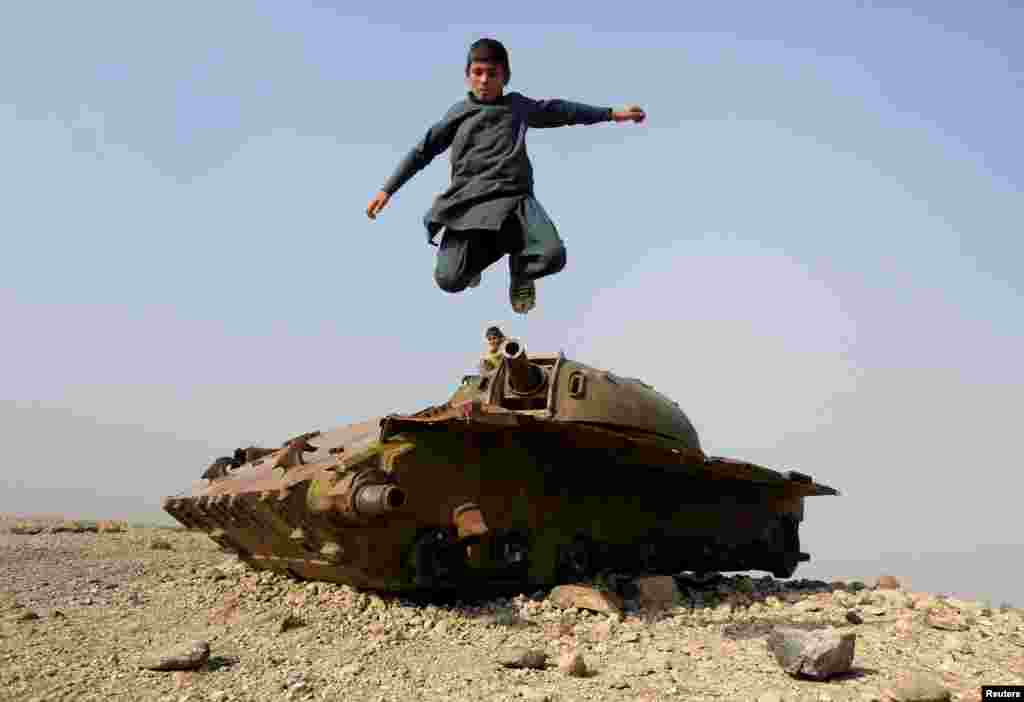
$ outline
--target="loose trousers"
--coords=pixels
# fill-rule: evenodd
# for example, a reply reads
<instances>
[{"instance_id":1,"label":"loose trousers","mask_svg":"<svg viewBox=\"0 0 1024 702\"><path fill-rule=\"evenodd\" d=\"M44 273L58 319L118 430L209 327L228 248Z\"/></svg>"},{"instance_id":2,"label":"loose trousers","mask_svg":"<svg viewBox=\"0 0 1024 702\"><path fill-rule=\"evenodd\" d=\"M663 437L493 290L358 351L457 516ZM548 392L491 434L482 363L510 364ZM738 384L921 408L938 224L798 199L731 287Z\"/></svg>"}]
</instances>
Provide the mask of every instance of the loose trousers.
<instances>
[{"instance_id":1,"label":"loose trousers","mask_svg":"<svg viewBox=\"0 0 1024 702\"><path fill-rule=\"evenodd\" d=\"M435 270L435 281L442 290L453 294L464 290L473 279L505 255L509 256L509 270L512 281L535 280L561 271L567 263L566 249L554 225L533 197L527 197L505 218L499 231L479 229L463 230L445 229L439 248Z\"/></svg>"}]
</instances>

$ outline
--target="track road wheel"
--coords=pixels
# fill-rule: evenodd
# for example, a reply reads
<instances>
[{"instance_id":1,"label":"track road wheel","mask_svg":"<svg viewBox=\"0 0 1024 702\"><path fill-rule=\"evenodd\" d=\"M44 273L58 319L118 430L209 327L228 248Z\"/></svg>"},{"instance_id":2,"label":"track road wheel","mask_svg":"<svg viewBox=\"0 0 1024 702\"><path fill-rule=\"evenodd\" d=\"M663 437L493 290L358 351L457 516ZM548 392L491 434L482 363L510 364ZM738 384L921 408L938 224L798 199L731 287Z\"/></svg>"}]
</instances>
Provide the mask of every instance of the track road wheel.
<instances>
[{"instance_id":1,"label":"track road wheel","mask_svg":"<svg viewBox=\"0 0 1024 702\"><path fill-rule=\"evenodd\" d=\"M797 521L790 517L783 517L778 520L775 543L776 559L771 572L774 577L783 579L792 577L801 561L801 557Z\"/></svg>"},{"instance_id":2,"label":"track road wheel","mask_svg":"<svg viewBox=\"0 0 1024 702\"><path fill-rule=\"evenodd\" d=\"M575 537L571 543L561 546L559 550L558 579L562 584L586 579L593 570L593 545L586 535L580 534Z\"/></svg>"}]
</instances>

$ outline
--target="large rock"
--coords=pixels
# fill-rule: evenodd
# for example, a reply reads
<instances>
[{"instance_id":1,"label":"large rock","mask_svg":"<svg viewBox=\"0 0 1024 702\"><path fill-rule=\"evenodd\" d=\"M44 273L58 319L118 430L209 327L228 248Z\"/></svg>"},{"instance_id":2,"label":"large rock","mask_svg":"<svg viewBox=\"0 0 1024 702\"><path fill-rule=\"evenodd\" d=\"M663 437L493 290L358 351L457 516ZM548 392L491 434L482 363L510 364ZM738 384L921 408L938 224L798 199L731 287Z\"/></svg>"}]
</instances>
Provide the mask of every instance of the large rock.
<instances>
[{"instance_id":1,"label":"large rock","mask_svg":"<svg viewBox=\"0 0 1024 702\"><path fill-rule=\"evenodd\" d=\"M795 676L804 676L821 680L847 672L852 664L854 656L856 634L851 632L841 633L833 628L811 631L782 627L774 629L767 639L767 647L781 667L789 674Z\"/></svg>"},{"instance_id":2,"label":"large rock","mask_svg":"<svg viewBox=\"0 0 1024 702\"><path fill-rule=\"evenodd\" d=\"M176 647L160 653L149 655L140 662L140 667L151 670L163 671L180 670L193 670L203 665L210 657L210 648L207 641L194 641L183 647Z\"/></svg>"},{"instance_id":3,"label":"large rock","mask_svg":"<svg viewBox=\"0 0 1024 702\"><path fill-rule=\"evenodd\" d=\"M564 608L573 608L584 609L604 613L621 613L624 604L623 600L615 593L602 591L589 587L574 585L562 585L554 588L549 594L548 599L555 604Z\"/></svg>"}]
</instances>

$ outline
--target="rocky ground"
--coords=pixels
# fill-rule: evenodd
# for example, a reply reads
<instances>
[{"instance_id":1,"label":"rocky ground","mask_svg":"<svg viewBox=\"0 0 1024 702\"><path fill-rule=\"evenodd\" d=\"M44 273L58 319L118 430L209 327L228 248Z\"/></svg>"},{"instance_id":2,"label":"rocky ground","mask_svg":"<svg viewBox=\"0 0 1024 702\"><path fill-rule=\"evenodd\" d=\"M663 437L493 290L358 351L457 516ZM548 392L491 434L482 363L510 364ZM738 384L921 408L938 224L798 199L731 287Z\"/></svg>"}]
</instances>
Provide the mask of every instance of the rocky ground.
<instances>
[{"instance_id":1,"label":"rocky ground","mask_svg":"<svg viewBox=\"0 0 1024 702\"><path fill-rule=\"evenodd\" d=\"M90 525L17 534L0 527L0 700L255 700L566 700L756 700L767 701L980 700L981 684L1024 684L1024 612L911 591L885 577L868 583L715 576L698 581L687 575L630 582L598 582L482 602L428 605L363 593L339 585L297 582L266 572L252 572L199 533L165 529ZM854 645L852 663L832 650L793 675L785 670L776 641L790 629L817 631ZM805 673L830 666L840 670L818 680Z\"/></svg>"}]
</instances>

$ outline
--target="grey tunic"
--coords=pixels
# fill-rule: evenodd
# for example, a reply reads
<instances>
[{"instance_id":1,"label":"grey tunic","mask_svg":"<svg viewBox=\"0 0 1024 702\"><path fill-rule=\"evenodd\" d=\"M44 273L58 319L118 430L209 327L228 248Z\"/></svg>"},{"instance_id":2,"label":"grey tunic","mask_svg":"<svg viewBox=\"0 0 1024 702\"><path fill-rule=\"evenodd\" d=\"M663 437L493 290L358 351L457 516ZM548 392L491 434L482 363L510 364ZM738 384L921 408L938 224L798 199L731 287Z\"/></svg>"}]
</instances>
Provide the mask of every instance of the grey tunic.
<instances>
[{"instance_id":1,"label":"grey tunic","mask_svg":"<svg viewBox=\"0 0 1024 702\"><path fill-rule=\"evenodd\" d=\"M562 100L534 100L515 92L506 94L493 103L480 102L470 91L465 99L453 105L441 120L434 124L402 160L382 189L391 195L447 148L451 147L451 184L435 201L424 217L428 242L434 245L434 236L444 227L460 230L480 229L498 231L506 217L526 199L533 199L533 168L527 153L525 136L527 129L593 124L612 120L612 109ZM538 203L530 203L522 212L533 213L524 224L527 228L553 226Z\"/></svg>"}]
</instances>

